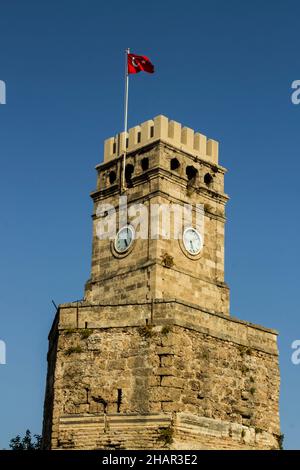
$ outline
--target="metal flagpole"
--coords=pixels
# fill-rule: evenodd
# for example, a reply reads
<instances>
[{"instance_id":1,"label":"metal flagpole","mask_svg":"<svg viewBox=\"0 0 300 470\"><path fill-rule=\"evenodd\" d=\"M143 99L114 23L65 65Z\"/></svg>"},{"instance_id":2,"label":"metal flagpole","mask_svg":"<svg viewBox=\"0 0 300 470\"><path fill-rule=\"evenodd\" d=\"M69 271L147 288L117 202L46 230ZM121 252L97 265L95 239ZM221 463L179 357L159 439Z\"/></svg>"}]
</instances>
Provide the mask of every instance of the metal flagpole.
<instances>
[{"instance_id":1,"label":"metal flagpole","mask_svg":"<svg viewBox=\"0 0 300 470\"><path fill-rule=\"evenodd\" d=\"M124 123L125 143L125 147L123 157L123 162L122 183L122 187L123 191L126 191L125 170L126 164L126 154L127 146L126 148L127 137L126 137L128 126L128 98L129 84L128 63L128 54L130 53L130 49L128 47L125 52L125 90L124 111Z\"/></svg>"}]
</instances>

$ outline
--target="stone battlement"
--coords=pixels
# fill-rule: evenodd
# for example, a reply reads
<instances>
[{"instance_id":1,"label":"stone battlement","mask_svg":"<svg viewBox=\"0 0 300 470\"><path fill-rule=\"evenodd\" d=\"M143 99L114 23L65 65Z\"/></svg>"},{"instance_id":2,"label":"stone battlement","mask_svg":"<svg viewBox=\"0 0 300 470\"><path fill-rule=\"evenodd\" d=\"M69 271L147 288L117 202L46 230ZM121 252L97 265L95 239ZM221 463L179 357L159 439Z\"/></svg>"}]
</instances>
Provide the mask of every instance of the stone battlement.
<instances>
[{"instance_id":1,"label":"stone battlement","mask_svg":"<svg viewBox=\"0 0 300 470\"><path fill-rule=\"evenodd\" d=\"M218 142L207 138L206 136L187 127L183 127L180 123L169 119L163 115L159 115L152 120L148 120L140 125L129 129L128 133L123 132L118 134L114 137L105 140L104 147L104 162L107 162L123 154L125 150L129 153L158 140L163 141L183 151L218 165Z\"/></svg>"}]
</instances>

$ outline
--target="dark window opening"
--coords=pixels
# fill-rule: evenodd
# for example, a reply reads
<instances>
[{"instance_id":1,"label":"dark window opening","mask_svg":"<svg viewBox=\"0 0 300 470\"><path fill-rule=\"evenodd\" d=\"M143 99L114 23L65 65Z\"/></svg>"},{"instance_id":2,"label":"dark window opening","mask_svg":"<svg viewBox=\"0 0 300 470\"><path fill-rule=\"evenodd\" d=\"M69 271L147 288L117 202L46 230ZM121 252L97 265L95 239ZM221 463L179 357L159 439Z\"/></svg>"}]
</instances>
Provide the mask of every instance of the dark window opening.
<instances>
[{"instance_id":1,"label":"dark window opening","mask_svg":"<svg viewBox=\"0 0 300 470\"><path fill-rule=\"evenodd\" d=\"M85 328L86 330L88 326L88 322L85 322Z\"/></svg>"},{"instance_id":2,"label":"dark window opening","mask_svg":"<svg viewBox=\"0 0 300 470\"><path fill-rule=\"evenodd\" d=\"M113 184L116 180L116 173L115 171L111 171L109 174L109 180L110 184Z\"/></svg>"},{"instance_id":3,"label":"dark window opening","mask_svg":"<svg viewBox=\"0 0 300 470\"><path fill-rule=\"evenodd\" d=\"M129 140L130 139L126 138L126 148L128 148L129 144Z\"/></svg>"},{"instance_id":4,"label":"dark window opening","mask_svg":"<svg viewBox=\"0 0 300 470\"><path fill-rule=\"evenodd\" d=\"M173 170L177 170L180 166L180 164L177 158L172 158L170 164L170 169Z\"/></svg>"},{"instance_id":5,"label":"dark window opening","mask_svg":"<svg viewBox=\"0 0 300 470\"><path fill-rule=\"evenodd\" d=\"M113 143L113 153L116 153L116 143Z\"/></svg>"},{"instance_id":6,"label":"dark window opening","mask_svg":"<svg viewBox=\"0 0 300 470\"><path fill-rule=\"evenodd\" d=\"M95 396L92 396L93 401L95 401L95 402L103 405L103 412L106 413L107 413L107 408L108 404L106 400L105 400L99 395Z\"/></svg>"},{"instance_id":7,"label":"dark window opening","mask_svg":"<svg viewBox=\"0 0 300 470\"><path fill-rule=\"evenodd\" d=\"M149 159L147 158L143 158L141 161L141 166L143 171L145 171L149 169Z\"/></svg>"},{"instance_id":8,"label":"dark window opening","mask_svg":"<svg viewBox=\"0 0 300 470\"><path fill-rule=\"evenodd\" d=\"M196 177L198 172L197 172L196 168L195 168L192 166L187 166L186 171L186 175L189 181L195 180Z\"/></svg>"},{"instance_id":9,"label":"dark window opening","mask_svg":"<svg viewBox=\"0 0 300 470\"><path fill-rule=\"evenodd\" d=\"M137 143L140 143L141 141L141 132L138 132L137 137Z\"/></svg>"},{"instance_id":10,"label":"dark window opening","mask_svg":"<svg viewBox=\"0 0 300 470\"><path fill-rule=\"evenodd\" d=\"M131 164L127 164L125 168L125 179L127 186L128 187L132 187L132 177L134 170L134 166Z\"/></svg>"},{"instance_id":11,"label":"dark window opening","mask_svg":"<svg viewBox=\"0 0 300 470\"><path fill-rule=\"evenodd\" d=\"M151 126L150 131L150 138L154 137L154 126Z\"/></svg>"},{"instance_id":12,"label":"dark window opening","mask_svg":"<svg viewBox=\"0 0 300 470\"><path fill-rule=\"evenodd\" d=\"M117 397L117 413L120 413L120 410L122 402L122 389L118 389L117 392L118 392Z\"/></svg>"},{"instance_id":13,"label":"dark window opening","mask_svg":"<svg viewBox=\"0 0 300 470\"><path fill-rule=\"evenodd\" d=\"M207 186L211 185L212 181L213 183L213 178L211 174L207 173L204 177L204 181Z\"/></svg>"}]
</instances>

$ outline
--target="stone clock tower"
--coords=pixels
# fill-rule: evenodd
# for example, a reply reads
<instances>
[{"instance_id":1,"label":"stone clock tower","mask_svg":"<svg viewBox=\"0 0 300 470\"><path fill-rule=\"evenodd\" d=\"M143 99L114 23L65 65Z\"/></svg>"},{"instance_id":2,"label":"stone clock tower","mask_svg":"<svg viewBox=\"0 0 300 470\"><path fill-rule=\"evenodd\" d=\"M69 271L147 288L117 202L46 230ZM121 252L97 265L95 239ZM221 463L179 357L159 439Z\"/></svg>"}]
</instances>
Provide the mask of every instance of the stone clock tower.
<instances>
[{"instance_id":1,"label":"stone clock tower","mask_svg":"<svg viewBox=\"0 0 300 470\"><path fill-rule=\"evenodd\" d=\"M229 310L229 289L224 280L224 240L225 206L228 198L224 192L224 168L218 163L218 143L163 116L153 119L105 141L104 162L97 166L97 189L91 194L94 202L92 265L91 276L86 285L84 300L59 306L49 337L48 368L44 415L43 446L48 449L278 449L281 442L278 411L279 383L277 336L275 331L231 317ZM185 223L174 229L175 207L190 211ZM127 153L125 172L126 192L122 191L123 155L125 148ZM103 236L103 227L115 224L114 236ZM170 230L166 234L166 220L163 214L169 213ZM124 219L124 202L126 198L127 211ZM153 206L159 210L153 219ZM135 211L135 220L130 218Z\"/></svg>"}]
</instances>

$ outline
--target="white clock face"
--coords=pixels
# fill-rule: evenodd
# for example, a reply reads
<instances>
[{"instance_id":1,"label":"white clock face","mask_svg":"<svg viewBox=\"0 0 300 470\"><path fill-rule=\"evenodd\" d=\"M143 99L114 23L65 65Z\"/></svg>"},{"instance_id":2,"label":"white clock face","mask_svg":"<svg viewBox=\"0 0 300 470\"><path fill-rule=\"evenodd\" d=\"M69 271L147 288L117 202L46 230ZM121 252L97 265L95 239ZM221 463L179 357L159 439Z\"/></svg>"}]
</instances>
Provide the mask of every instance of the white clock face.
<instances>
[{"instance_id":1,"label":"white clock face","mask_svg":"<svg viewBox=\"0 0 300 470\"><path fill-rule=\"evenodd\" d=\"M127 225L127 226L122 227L117 234L114 242L115 250L119 253L123 253L127 251L132 244L134 240L134 230L132 226Z\"/></svg>"},{"instance_id":2,"label":"white clock face","mask_svg":"<svg viewBox=\"0 0 300 470\"><path fill-rule=\"evenodd\" d=\"M195 229L191 227L190 228L186 228L183 233L183 243L185 248L191 255L195 255L199 254L203 247L203 242L202 237L199 232Z\"/></svg>"}]
</instances>

